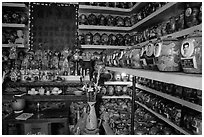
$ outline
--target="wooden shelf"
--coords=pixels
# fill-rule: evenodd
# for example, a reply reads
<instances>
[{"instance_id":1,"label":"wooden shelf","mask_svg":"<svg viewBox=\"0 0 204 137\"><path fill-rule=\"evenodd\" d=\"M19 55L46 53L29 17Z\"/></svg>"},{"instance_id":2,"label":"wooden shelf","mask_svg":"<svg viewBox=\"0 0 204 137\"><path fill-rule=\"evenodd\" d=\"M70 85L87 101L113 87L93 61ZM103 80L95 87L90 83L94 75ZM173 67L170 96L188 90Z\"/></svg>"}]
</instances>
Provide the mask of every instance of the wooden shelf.
<instances>
[{"instance_id":1,"label":"wooden shelf","mask_svg":"<svg viewBox=\"0 0 204 137\"><path fill-rule=\"evenodd\" d=\"M82 13L99 13L108 14L123 15L129 15L134 12L135 13L137 12L148 3L144 2L137 2L132 8L128 9L121 8L107 7L97 6L83 5L79 5L79 12Z\"/></svg>"},{"instance_id":2,"label":"wooden shelf","mask_svg":"<svg viewBox=\"0 0 204 137\"><path fill-rule=\"evenodd\" d=\"M27 6L23 3L13 3L9 2L9 3L4 2L3 1L2 6L9 7L16 7L23 8L27 8Z\"/></svg>"},{"instance_id":3,"label":"wooden shelf","mask_svg":"<svg viewBox=\"0 0 204 137\"><path fill-rule=\"evenodd\" d=\"M113 31L111 32L116 31L118 31L116 32L121 31L127 31L131 30L131 27L123 27L109 26L103 26L89 25L79 25L78 28L79 26L79 30L89 30L89 31L94 30L98 30L109 31Z\"/></svg>"},{"instance_id":4,"label":"wooden shelf","mask_svg":"<svg viewBox=\"0 0 204 137\"><path fill-rule=\"evenodd\" d=\"M152 24L158 24L156 23L162 22L169 19L169 17L173 16L174 14L175 16L175 13L179 14L182 10L181 5L182 7L182 3L181 2L175 3L177 2L170 2L168 3L148 16L143 19L134 25L130 28L131 31L136 30L138 31L143 30L147 27L154 25Z\"/></svg>"},{"instance_id":5,"label":"wooden shelf","mask_svg":"<svg viewBox=\"0 0 204 137\"><path fill-rule=\"evenodd\" d=\"M86 12L91 13L100 13L107 14L105 13L110 14L126 15L130 13L129 12L132 10L130 9L119 8L109 7L96 6L86 5L79 5L79 12L82 13L88 13Z\"/></svg>"},{"instance_id":6,"label":"wooden shelf","mask_svg":"<svg viewBox=\"0 0 204 137\"><path fill-rule=\"evenodd\" d=\"M182 31L175 32L171 34L166 35L161 37L161 39L168 38L166 37L171 36L175 38L182 37L194 32L194 31L198 30L202 30L202 24L200 24L186 29L180 30ZM137 45L143 46L149 43L149 41L155 42L157 39L157 38L153 39L137 44L134 46L131 47L139 46Z\"/></svg>"},{"instance_id":7,"label":"wooden shelf","mask_svg":"<svg viewBox=\"0 0 204 137\"><path fill-rule=\"evenodd\" d=\"M154 94L167 99L180 104L195 110L201 112L202 112L202 106L192 103L176 97L166 94L150 88L143 86L139 84L136 84L137 89L138 88Z\"/></svg>"},{"instance_id":8,"label":"wooden shelf","mask_svg":"<svg viewBox=\"0 0 204 137\"><path fill-rule=\"evenodd\" d=\"M25 28L27 26L24 24L18 24L6 23L2 23L2 27L16 28Z\"/></svg>"},{"instance_id":9,"label":"wooden shelf","mask_svg":"<svg viewBox=\"0 0 204 137\"><path fill-rule=\"evenodd\" d=\"M102 50L107 49L126 49L132 47L130 46L120 46L106 45L81 45L81 48L84 49L104 49Z\"/></svg>"},{"instance_id":10,"label":"wooden shelf","mask_svg":"<svg viewBox=\"0 0 204 137\"><path fill-rule=\"evenodd\" d=\"M131 99L133 98L127 95L123 95L121 96L102 96L103 99Z\"/></svg>"},{"instance_id":11,"label":"wooden shelf","mask_svg":"<svg viewBox=\"0 0 204 137\"><path fill-rule=\"evenodd\" d=\"M108 81L103 83L106 85L127 85L132 86L132 82L128 82L120 81Z\"/></svg>"},{"instance_id":12,"label":"wooden shelf","mask_svg":"<svg viewBox=\"0 0 204 137\"><path fill-rule=\"evenodd\" d=\"M37 87L42 86L50 86L54 87L54 86L58 87L63 86L83 86L83 83L82 83L78 81L62 82L44 82L38 81L36 82L9 82L7 83L7 87L35 87L39 86Z\"/></svg>"},{"instance_id":13,"label":"wooden shelf","mask_svg":"<svg viewBox=\"0 0 204 137\"><path fill-rule=\"evenodd\" d=\"M137 69L122 68L114 67L107 67L105 68L111 71L114 71L122 73L124 72L128 74L140 77L142 77L155 80L160 81L167 83L170 83L186 87L202 90L202 75L200 74L188 74L180 72L162 72L149 70Z\"/></svg>"},{"instance_id":14,"label":"wooden shelf","mask_svg":"<svg viewBox=\"0 0 204 137\"><path fill-rule=\"evenodd\" d=\"M144 105L137 101L135 101L135 102L145 109L153 114L157 117L165 122L176 129L177 130L186 135L191 135L189 132L183 129L172 122L168 119L157 113L150 109Z\"/></svg>"},{"instance_id":15,"label":"wooden shelf","mask_svg":"<svg viewBox=\"0 0 204 137\"><path fill-rule=\"evenodd\" d=\"M86 101L87 99L85 95L81 96L71 95L48 95L50 96L46 95L26 95L19 98L23 98L28 101ZM8 100L13 99L13 95L3 95L3 99Z\"/></svg>"},{"instance_id":16,"label":"wooden shelf","mask_svg":"<svg viewBox=\"0 0 204 137\"><path fill-rule=\"evenodd\" d=\"M25 45L21 44L14 44L17 45L18 48L26 48ZM2 44L2 47L11 47L11 45L9 44Z\"/></svg>"}]
</instances>

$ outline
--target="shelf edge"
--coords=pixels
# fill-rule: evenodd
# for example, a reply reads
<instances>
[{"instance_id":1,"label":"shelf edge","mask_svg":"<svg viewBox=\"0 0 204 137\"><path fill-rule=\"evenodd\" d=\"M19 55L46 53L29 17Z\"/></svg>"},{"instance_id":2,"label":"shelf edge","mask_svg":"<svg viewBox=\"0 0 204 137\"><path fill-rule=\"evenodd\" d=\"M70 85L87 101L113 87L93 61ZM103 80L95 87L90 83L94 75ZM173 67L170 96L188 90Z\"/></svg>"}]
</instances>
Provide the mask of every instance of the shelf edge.
<instances>
[{"instance_id":1,"label":"shelf edge","mask_svg":"<svg viewBox=\"0 0 204 137\"><path fill-rule=\"evenodd\" d=\"M112 71L121 72L126 72L127 74L134 75L140 77L142 77L155 80L162 81L166 83L170 83L186 87L202 90L202 75L188 74L182 72L176 73L178 72L164 72L148 70L140 69L121 68L116 67L107 67L105 68ZM192 80L193 78L193 82Z\"/></svg>"}]
</instances>

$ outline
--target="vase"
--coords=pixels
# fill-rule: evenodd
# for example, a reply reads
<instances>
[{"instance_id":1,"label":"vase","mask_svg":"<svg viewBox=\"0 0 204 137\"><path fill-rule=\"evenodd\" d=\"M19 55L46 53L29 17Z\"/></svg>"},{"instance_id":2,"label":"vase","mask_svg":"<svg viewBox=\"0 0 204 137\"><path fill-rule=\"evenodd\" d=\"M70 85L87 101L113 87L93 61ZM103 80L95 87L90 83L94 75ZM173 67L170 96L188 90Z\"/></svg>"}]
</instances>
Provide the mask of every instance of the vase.
<instances>
[{"instance_id":1,"label":"vase","mask_svg":"<svg viewBox=\"0 0 204 137\"><path fill-rule=\"evenodd\" d=\"M86 129L91 130L95 130L97 127L97 119L95 109L95 103L97 102L87 102L89 106L90 110L89 108L89 111L86 122Z\"/></svg>"},{"instance_id":2,"label":"vase","mask_svg":"<svg viewBox=\"0 0 204 137\"><path fill-rule=\"evenodd\" d=\"M23 99L14 99L16 100L12 101L11 106L15 114L16 113L22 113L25 106L25 100Z\"/></svg>"}]
</instances>

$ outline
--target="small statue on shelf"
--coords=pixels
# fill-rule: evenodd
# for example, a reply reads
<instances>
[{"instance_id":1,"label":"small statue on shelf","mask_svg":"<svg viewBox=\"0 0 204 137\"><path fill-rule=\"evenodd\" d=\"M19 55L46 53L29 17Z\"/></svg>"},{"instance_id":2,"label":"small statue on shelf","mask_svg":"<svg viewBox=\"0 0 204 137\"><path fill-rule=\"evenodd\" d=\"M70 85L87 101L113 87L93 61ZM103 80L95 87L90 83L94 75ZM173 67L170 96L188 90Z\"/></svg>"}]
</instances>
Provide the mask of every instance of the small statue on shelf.
<instances>
[{"instance_id":1,"label":"small statue on shelf","mask_svg":"<svg viewBox=\"0 0 204 137\"><path fill-rule=\"evenodd\" d=\"M15 40L15 44L25 44L25 39L23 37L24 35L22 30L17 30L17 34L18 38Z\"/></svg>"},{"instance_id":2,"label":"small statue on shelf","mask_svg":"<svg viewBox=\"0 0 204 137\"><path fill-rule=\"evenodd\" d=\"M12 59L17 59L17 52L16 45L12 44L10 51L9 58Z\"/></svg>"}]
</instances>

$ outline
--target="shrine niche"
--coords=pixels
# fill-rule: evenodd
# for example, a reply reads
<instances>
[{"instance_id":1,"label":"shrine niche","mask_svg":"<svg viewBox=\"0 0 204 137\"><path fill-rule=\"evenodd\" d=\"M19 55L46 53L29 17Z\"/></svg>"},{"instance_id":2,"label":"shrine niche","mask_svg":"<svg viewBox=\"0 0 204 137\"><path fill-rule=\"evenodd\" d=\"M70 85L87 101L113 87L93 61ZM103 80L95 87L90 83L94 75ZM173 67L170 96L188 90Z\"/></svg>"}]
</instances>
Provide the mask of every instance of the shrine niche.
<instances>
[{"instance_id":1,"label":"shrine niche","mask_svg":"<svg viewBox=\"0 0 204 137\"><path fill-rule=\"evenodd\" d=\"M31 3L30 6L30 11L31 9L30 16L30 45L31 47L34 51L39 48L39 44L43 49L47 50L47 49L56 51L60 51L64 49L74 49L77 43L76 41L77 37L77 16L78 6L74 4L66 3Z\"/></svg>"}]
</instances>

